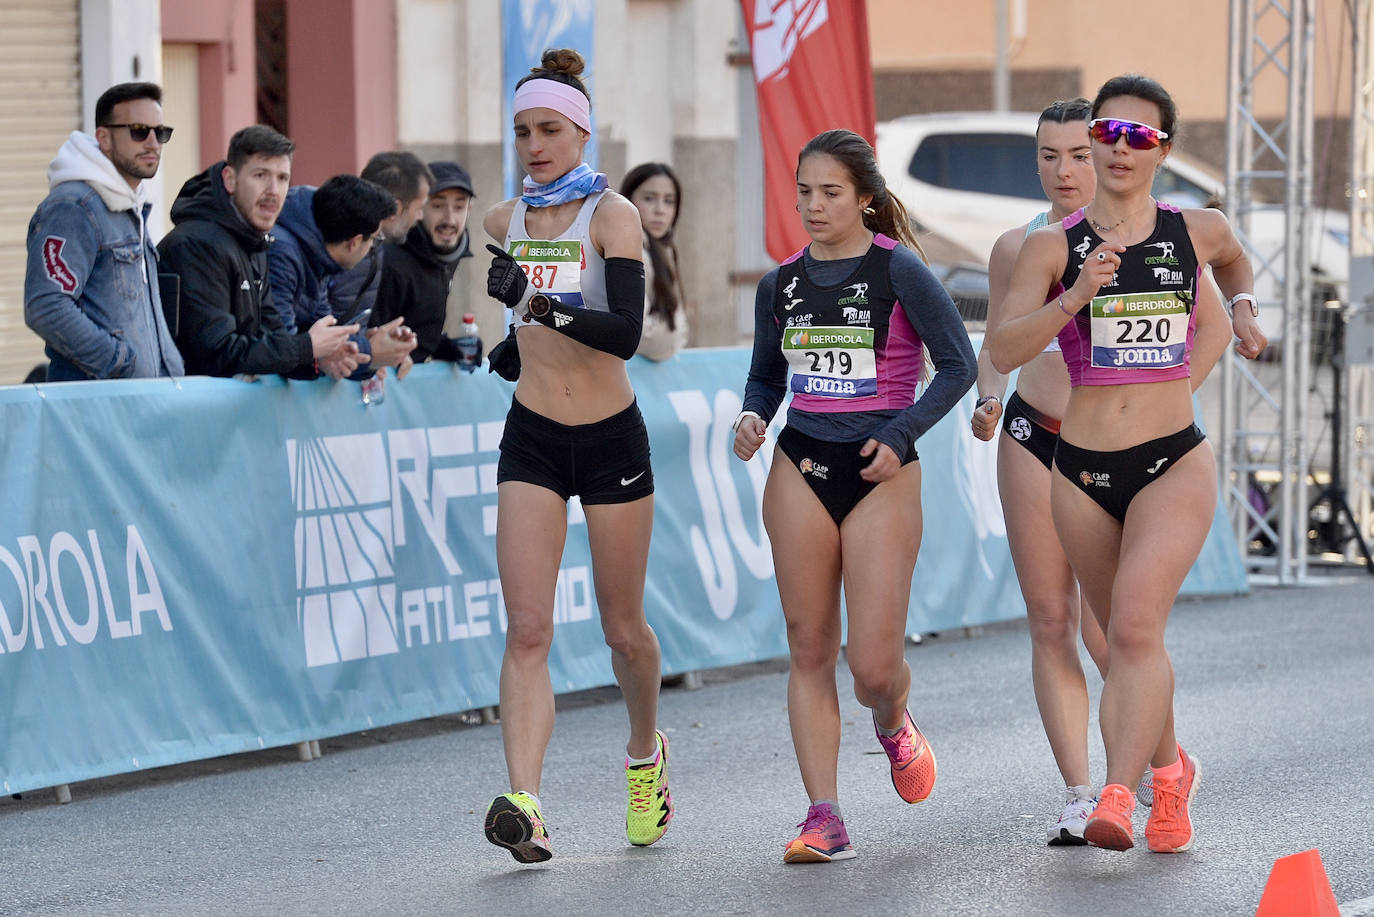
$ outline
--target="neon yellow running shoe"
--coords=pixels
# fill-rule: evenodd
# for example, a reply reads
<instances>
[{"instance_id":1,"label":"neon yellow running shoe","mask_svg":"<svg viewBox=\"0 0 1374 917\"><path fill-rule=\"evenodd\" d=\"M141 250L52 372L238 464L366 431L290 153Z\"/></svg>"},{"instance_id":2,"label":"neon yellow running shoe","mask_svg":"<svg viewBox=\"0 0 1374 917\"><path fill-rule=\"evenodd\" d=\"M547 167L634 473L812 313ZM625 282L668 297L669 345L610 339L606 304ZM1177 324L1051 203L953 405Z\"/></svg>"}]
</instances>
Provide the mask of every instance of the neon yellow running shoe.
<instances>
[{"instance_id":1,"label":"neon yellow running shoe","mask_svg":"<svg viewBox=\"0 0 1374 917\"><path fill-rule=\"evenodd\" d=\"M549 860L552 856L546 827L536 803L526 792L514 792L496 796L486 815L484 828L487 839L492 843L507 849L519 863L535 863Z\"/></svg>"},{"instance_id":2,"label":"neon yellow running shoe","mask_svg":"<svg viewBox=\"0 0 1374 917\"><path fill-rule=\"evenodd\" d=\"M654 762L631 767L627 758L625 767L629 797L626 819L626 835L632 845L645 846L653 844L664 835L673 816L674 809L667 781L668 755L668 740L662 731L656 731L658 747Z\"/></svg>"}]
</instances>

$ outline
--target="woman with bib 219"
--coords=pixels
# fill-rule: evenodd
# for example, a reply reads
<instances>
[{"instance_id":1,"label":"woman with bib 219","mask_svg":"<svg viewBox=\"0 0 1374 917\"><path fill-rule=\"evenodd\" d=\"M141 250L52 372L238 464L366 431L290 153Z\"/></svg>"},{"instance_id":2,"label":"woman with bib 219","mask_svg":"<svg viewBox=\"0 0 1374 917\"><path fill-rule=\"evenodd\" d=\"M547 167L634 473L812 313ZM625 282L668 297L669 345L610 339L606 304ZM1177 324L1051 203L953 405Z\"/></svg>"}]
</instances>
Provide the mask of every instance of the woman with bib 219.
<instances>
[{"instance_id":1,"label":"woman with bib 219","mask_svg":"<svg viewBox=\"0 0 1374 917\"><path fill-rule=\"evenodd\" d=\"M889 759L892 783L904 803L927 799L936 781L936 758L906 709L912 677L903 653L911 582L921 536L921 472L915 447L916 439L954 406L975 380L976 366L969 338L950 298L922 261L903 205L886 187L868 142L851 131L833 130L814 137L800 153L797 174L797 207L812 242L762 279L756 296L753 356L733 449L738 458L750 460L764 441L766 428L790 387L793 397L765 489L762 513L771 544L789 646L788 715L802 779L811 803L798 836L785 847L784 863L826 862L855 856L836 798L841 718L835 674L841 639L840 590L844 589L848 618L848 660L858 701L872 711L875 732ZM937 372L918 400L913 397L923 374L927 347Z\"/></svg>"}]
</instances>

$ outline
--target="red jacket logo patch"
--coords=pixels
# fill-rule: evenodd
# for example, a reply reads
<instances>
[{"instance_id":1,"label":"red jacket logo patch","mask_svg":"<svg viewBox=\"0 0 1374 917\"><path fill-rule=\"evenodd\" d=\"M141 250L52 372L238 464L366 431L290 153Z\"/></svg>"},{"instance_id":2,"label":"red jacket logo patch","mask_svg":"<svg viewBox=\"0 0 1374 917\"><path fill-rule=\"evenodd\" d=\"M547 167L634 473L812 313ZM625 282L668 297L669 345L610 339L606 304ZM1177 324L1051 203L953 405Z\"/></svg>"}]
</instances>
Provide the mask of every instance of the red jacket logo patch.
<instances>
[{"instance_id":1,"label":"red jacket logo patch","mask_svg":"<svg viewBox=\"0 0 1374 917\"><path fill-rule=\"evenodd\" d=\"M68 266L62 259L61 253L66 241L63 237L49 236L44 239L42 250L44 267L50 279L58 285L65 293L70 294L74 293L78 285L77 280Z\"/></svg>"}]
</instances>

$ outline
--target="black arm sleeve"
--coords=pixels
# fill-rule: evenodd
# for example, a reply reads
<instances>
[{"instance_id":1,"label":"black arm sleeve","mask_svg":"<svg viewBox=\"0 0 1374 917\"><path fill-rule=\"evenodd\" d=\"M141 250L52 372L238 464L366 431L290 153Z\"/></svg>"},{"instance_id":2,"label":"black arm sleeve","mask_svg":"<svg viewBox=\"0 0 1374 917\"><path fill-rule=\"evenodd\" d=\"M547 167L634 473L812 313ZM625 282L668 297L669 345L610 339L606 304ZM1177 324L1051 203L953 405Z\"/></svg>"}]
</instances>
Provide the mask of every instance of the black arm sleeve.
<instances>
[{"instance_id":1,"label":"black arm sleeve","mask_svg":"<svg viewBox=\"0 0 1374 917\"><path fill-rule=\"evenodd\" d=\"M227 377L239 373L286 373L313 362L312 349L308 334L296 334L283 330L264 330L252 335L241 333L231 307L232 297L239 295L239 290L231 287L226 267L212 244L192 239L183 239L159 251L166 269L181 276L181 321L177 345L197 373ZM271 309L271 300L265 297L259 307L264 311Z\"/></svg>"},{"instance_id":2,"label":"black arm sleeve","mask_svg":"<svg viewBox=\"0 0 1374 917\"><path fill-rule=\"evenodd\" d=\"M639 343L642 329L645 290L644 267L642 261L621 257L605 258L605 283L609 312L605 313L589 309L555 305L543 316L535 320L587 346L627 360L634 356Z\"/></svg>"},{"instance_id":3,"label":"black arm sleeve","mask_svg":"<svg viewBox=\"0 0 1374 917\"><path fill-rule=\"evenodd\" d=\"M775 268L761 280L757 289L755 305L755 328L752 356L743 403L743 410L756 412L766 424L771 421L786 395L788 368L786 359L782 354L781 344L782 340L781 330L773 311L779 271Z\"/></svg>"},{"instance_id":4,"label":"black arm sleeve","mask_svg":"<svg viewBox=\"0 0 1374 917\"><path fill-rule=\"evenodd\" d=\"M913 442L955 406L977 379L977 366L968 335L961 318L949 295L917 255L904 247L894 248L890 266L890 280L906 317L921 338L935 367L935 374L913 405L902 410L874 434L874 438L890 447L900 457Z\"/></svg>"}]
</instances>

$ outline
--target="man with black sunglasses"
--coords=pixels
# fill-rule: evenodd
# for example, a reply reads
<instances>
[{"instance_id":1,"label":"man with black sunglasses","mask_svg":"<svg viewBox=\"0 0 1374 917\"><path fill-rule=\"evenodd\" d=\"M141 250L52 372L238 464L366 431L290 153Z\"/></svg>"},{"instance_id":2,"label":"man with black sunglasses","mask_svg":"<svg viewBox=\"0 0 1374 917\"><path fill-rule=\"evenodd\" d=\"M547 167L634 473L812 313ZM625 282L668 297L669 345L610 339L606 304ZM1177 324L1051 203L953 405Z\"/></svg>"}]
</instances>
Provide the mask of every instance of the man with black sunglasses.
<instances>
[{"instance_id":1,"label":"man with black sunglasses","mask_svg":"<svg viewBox=\"0 0 1374 917\"><path fill-rule=\"evenodd\" d=\"M184 375L183 362L165 321L161 307L156 254L146 226L151 206L143 181L154 176L172 129L162 123L161 88L154 83L122 83L108 89L96 102L94 135L73 131L49 167L50 192L37 209L28 227L25 296L25 321L45 342L49 360L48 381L169 376Z\"/></svg>"}]
</instances>

